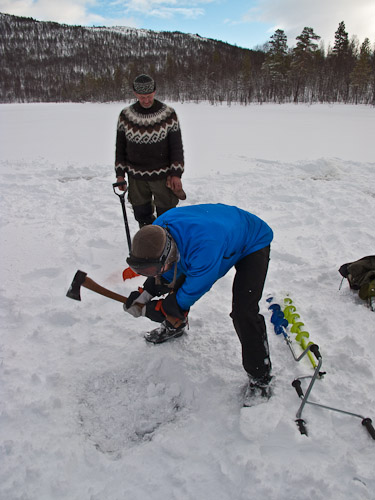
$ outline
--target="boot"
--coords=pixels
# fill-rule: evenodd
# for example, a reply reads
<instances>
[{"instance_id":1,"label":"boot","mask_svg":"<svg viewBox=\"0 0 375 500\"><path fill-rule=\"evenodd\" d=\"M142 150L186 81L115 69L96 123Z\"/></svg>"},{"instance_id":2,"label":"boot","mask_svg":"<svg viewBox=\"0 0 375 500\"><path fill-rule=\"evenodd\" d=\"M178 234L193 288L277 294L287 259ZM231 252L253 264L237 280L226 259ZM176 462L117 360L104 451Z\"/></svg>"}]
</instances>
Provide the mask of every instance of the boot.
<instances>
[{"instance_id":1,"label":"boot","mask_svg":"<svg viewBox=\"0 0 375 500\"><path fill-rule=\"evenodd\" d=\"M162 343L169 340L173 338L177 338L183 335L185 331L186 323L184 322L178 327L176 328L170 323L166 320L161 323L159 327L147 333L144 337L146 341L156 344Z\"/></svg>"},{"instance_id":2,"label":"boot","mask_svg":"<svg viewBox=\"0 0 375 500\"><path fill-rule=\"evenodd\" d=\"M262 377L258 378L253 377L248 374L249 382L245 389L244 400L243 407L249 407L265 401L269 399L272 395L272 389L270 383L273 377L268 374Z\"/></svg>"}]
</instances>

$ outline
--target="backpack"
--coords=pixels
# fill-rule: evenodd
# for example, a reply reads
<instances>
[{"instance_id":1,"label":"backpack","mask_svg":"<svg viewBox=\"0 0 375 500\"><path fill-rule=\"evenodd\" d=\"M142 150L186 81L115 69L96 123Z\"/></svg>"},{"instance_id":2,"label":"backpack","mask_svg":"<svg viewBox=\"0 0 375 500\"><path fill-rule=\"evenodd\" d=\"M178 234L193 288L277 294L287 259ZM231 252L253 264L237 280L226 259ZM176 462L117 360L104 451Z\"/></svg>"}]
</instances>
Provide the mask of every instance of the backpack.
<instances>
[{"instance_id":1,"label":"backpack","mask_svg":"<svg viewBox=\"0 0 375 500\"><path fill-rule=\"evenodd\" d=\"M375 309L375 255L364 257L356 261L344 264L339 269L339 273L348 280L349 285L352 290L358 291L359 297L363 300L367 301L368 306L374 311Z\"/></svg>"}]
</instances>

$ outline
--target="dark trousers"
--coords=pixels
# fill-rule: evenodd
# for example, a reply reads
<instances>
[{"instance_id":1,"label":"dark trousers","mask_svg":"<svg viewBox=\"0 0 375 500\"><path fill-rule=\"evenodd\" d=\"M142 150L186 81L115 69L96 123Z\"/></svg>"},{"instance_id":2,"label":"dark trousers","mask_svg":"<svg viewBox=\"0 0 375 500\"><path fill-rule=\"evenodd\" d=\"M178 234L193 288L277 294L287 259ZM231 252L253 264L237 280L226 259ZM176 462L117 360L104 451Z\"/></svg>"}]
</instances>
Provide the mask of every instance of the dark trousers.
<instances>
[{"instance_id":1,"label":"dark trousers","mask_svg":"<svg viewBox=\"0 0 375 500\"><path fill-rule=\"evenodd\" d=\"M232 310L231 315L235 329L240 340L242 348L242 361L245 371L252 376L258 378L268 375L271 369L266 327L264 318L259 312L259 302L262 296L263 290L268 268L270 249L270 245L247 256L237 263L235 267L236 273L233 284L233 291Z\"/></svg>"},{"instance_id":2,"label":"dark trousers","mask_svg":"<svg viewBox=\"0 0 375 500\"><path fill-rule=\"evenodd\" d=\"M134 215L140 227L150 224L155 220L154 209L156 206L156 215L158 217L168 210L177 206L179 200L172 190L166 186L166 179L155 180L151 181L136 179L128 175L129 186L128 191L128 198L133 207Z\"/></svg>"}]
</instances>

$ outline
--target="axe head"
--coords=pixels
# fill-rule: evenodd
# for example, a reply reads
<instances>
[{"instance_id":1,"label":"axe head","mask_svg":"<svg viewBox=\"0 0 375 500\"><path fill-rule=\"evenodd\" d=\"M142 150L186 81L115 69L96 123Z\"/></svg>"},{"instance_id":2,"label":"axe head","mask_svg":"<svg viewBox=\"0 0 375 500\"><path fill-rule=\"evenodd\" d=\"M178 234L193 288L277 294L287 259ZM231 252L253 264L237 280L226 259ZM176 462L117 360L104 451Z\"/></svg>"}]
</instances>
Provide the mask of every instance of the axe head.
<instances>
[{"instance_id":1,"label":"axe head","mask_svg":"<svg viewBox=\"0 0 375 500\"><path fill-rule=\"evenodd\" d=\"M86 278L87 274L79 270L78 270L75 275L73 279L69 289L66 295L68 297L75 300L81 301L80 292L81 285L83 284Z\"/></svg>"}]
</instances>

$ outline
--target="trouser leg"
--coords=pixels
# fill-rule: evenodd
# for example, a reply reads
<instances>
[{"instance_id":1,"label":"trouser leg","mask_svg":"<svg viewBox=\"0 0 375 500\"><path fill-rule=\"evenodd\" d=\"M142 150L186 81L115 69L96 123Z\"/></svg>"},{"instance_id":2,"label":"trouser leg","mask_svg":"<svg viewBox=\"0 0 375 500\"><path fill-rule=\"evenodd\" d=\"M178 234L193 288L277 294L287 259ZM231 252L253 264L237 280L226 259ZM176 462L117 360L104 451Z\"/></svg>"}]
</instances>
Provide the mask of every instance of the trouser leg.
<instances>
[{"instance_id":1,"label":"trouser leg","mask_svg":"<svg viewBox=\"0 0 375 500\"><path fill-rule=\"evenodd\" d=\"M158 217L170 209L176 207L179 201L177 197L173 192L173 191L166 186L166 179L161 180L152 182L152 185L150 182L150 188L153 194L156 211Z\"/></svg>"},{"instance_id":2,"label":"trouser leg","mask_svg":"<svg viewBox=\"0 0 375 500\"><path fill-rule=\"evenodd\" d=\"M133 207L134 215L140 227L145 225L152 224L155 219L153 212L154 212L154 208L152 200L152 193L148 181L138 179L128 176L129 185L128 190L128 198Z\"/></svg>"},{"instance_id":3,"label":"trouser leg","mask_svg":"<svg viewBox=\"0 0 375 500\"><path fill-rule=\"evenodd\" d=\"M158 217L170 209L172 207L162 207L156 206L157 217Z\"/></svg>"},{"instance_id":4,"label":"trouser leg","mask_svg":"<svg viewBox=\"0 0 375 500\"><path fill-rule=\"evenodd\" d=\"M253 377L259 378L269 374L271 370L271 366L265 321L263 316L259 312L259 302L262 296L265 279L267 274L269 259L270 248L269 246L247 256L235 265L236 273L233 284L233 293L232 310L231 315L235 329L240 340L242 349L242 360L245 371Z\"/></svg>"},{"instance_id":5,"label":"trouser leg","mask_svg":"<svg viewBox=\"0 0 375 500\"><path fill-rule=\"evenodd\" d=\"M151 202L143 205L141 205L133 206L134 216L138 223L140 228L144 226L145 225L152 224L155 219L154 215L153 214L153 207Z\"/></svg>"},{"instance_id":6,"label":"trouser leg","mask_svg":"<svg viewBox=\"0 0 375 500\"><path fill-rule=\"evenodd\" d=\"M151 223L155 220L154 213L154 207L156 207L156 213L158 217L168 210L175 207L178 203L178 199L171 189L167 188L165 179L151 181L136 179L129 176L128 198L133 207L135 217L140 227Z\"/></svg>"}]
</instances>

